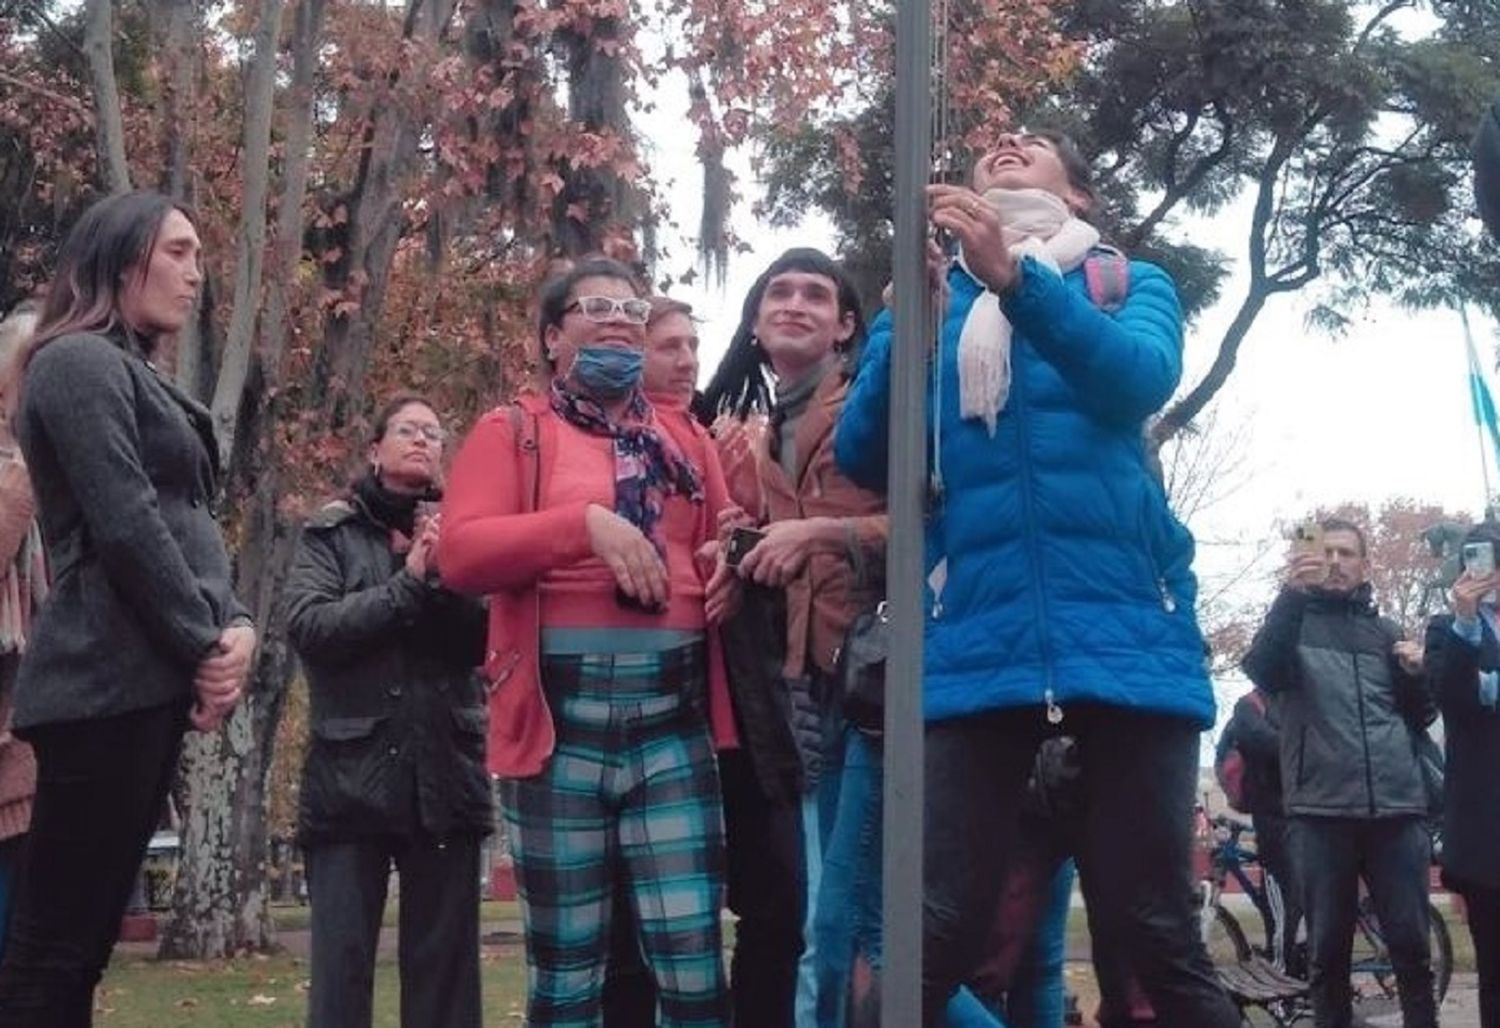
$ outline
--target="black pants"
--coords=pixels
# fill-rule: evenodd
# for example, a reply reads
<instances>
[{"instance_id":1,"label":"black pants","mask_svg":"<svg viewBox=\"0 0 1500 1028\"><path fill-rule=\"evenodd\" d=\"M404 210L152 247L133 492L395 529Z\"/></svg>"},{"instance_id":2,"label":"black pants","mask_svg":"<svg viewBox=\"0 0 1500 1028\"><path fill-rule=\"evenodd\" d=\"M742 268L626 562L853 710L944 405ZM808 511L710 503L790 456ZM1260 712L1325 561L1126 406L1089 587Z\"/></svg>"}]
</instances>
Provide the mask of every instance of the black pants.
<instances>
[{"instance_id":1,"label":"black pants","mask_svg":"<svg viewBox=\"0 0 1500 1028\"><path fill-rule=\"evenodd\" d=\"M799 961L802 955L805 896L801 813L797 798L774 801L764 794L746 753L731 750L720 754L720 772L724 801L727 841L727 905L736 918L736 933L730 973L733 1025L750 1028L791 1028L793 1019Z\"/></svg>"},{"instance_id":2,"label":"black pants","mask_svg":"<svg viewBox=\"0 0 1500 1028\"><path fill-rule=\"evenodd\" d=\"M1240 1017L1219 986L1196 927L1191 872L1191 832L1200 732L1186 720L1095 706L1069 709L1061 729L1079 738L1085 806L1076 856L1094 943L1120 955L1153 1002L1160 1024L1198 1028L1238 1028ZM930 723L926 732L923 1018L935 1027L949 995L968 974L973 955L981 950L1016 834L1020 804L1037 747L1049 728L1039 707Z\"/></svg>"},{"instance_id":3,"label":"black pants","mask_svg":"<svg viewBox=\"0 0 1500 1028\"><path fill-rule=\"evenodd\" d=\"M313 845L306 850L306 866L312 914L308 1028L367 1028L371 1023L374 968L391 862L395 862L400 882L398 949L402 1024L427 1028L480 1028L482 1021L479 967L479 837L465 834L440 841L430 836L375 837Z\"/></svg>"},{"instance_id":4,"label":"black pants","mask_svg":"<svg viewBox=\"0 0 1500 1028\"><path fill-rule=\"evenodd\" d=\"M1463 898L1467 911L1467 919L1474 946L1476 966L1479 979L1480 1028L1500 1028L1500 889L1462 882L1449 882L1450 886Z\"/></svg>"},{"instance_id":5,"label":"black pants","mask_svg":"<svg viewBox=\"0 0 1500 1028\"><path fill-rule=\"evenodd\" d=\"M1278 883L1283 907L1276 914L1276 938L1267 942L1272 946L1281 946L1278 955L1289 974L1302 978L1306 972L1297 939L1303 918L1301 885L1292 849L1291 822L1284 815L1261 813L1252 817L1259 859L1263 867Z\"/></svg>"},{"instance_id":6,"label":"black pants","mask_svg":"<svg viewBox=\"0 0 1500 1028\"><path fill-rule=\"evenodd\" d=\"M1309 928L1309 981L1317 1028L1348 1028L1352 1023L1350 968L1357 913L1359 880L1364 879L1392 961L1400 996L1404 1028L1434 1028L1438 1024L1429 950L1428 890L1431 843L1423 820L1416 816L1376 819L1293 817L1296 861L1302 873L1304 906Z\"/></svg>"},{"instance_id":7,"label":"black pants","mask_svg":"<svg viewBox=\"0 0 1500 1028\"><path fill-rule=\"evenodd\" d=\"M93 994L117 939L124 910L169 789L186 725L186 704L173 704L113 717L49 725L27 733L37 759L37 787L26 854L23 860L9 942L0 972L0 1026L7 1028L78 1028L92 1024Z\"/></svg>"}]
</instances>

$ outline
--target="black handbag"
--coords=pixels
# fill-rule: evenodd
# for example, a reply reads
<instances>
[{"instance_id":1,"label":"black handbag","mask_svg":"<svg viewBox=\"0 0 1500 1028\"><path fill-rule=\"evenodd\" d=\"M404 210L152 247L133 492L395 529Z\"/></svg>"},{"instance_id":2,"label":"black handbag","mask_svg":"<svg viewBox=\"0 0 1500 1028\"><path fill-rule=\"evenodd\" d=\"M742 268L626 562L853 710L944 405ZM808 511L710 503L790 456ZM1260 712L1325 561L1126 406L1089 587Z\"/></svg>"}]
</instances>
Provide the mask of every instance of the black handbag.
<instances>
[{"instance_id":1,"label":"black handbag","mask_svg":"<svg viewBox=\"0 0 1500 1028\"><path fill-rule=\"evenodd\" d=\"M856 727L867 734L879 735L883 730L884 720L886 666L889 649L890 618L886 601L882 600L875 607L860 613L850 625L837 657L836 668L842 691L844 717Z\"/></svg>"}]
</instances>

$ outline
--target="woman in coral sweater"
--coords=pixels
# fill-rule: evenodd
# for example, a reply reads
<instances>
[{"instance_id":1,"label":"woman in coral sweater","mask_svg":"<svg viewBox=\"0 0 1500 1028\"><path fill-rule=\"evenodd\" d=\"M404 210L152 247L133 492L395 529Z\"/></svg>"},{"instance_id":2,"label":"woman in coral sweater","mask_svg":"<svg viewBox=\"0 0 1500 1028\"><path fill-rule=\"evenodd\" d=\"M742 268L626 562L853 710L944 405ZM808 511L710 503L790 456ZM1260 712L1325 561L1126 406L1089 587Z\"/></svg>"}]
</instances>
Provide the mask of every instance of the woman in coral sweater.
<instances>
[{"instance_id":1,"label":"woman in coral sweater","mask_svg":"<svg viewBox=\"0 0 1500 1028\"><path fill-rule=\"evenodd\" d=\"M724 864L722 819L708 715L709 631L733 600L732 575L720 558L700 472L659 424L640 387L648 306L628 268L613 261L590 258L545 284L540 302L540 342L553 379L546 395L529 394L482 417L456 457L444 508L438 561L445 584L459 592L489 596L490 768L503 778L501 798L513 848L527 936L530 983L527 1023L537 1026L597 1021L614 890L627 889L643 955L658 988L660 1026L722 1024L725 998L719 918Z\"/></svg>"}]
</instances>

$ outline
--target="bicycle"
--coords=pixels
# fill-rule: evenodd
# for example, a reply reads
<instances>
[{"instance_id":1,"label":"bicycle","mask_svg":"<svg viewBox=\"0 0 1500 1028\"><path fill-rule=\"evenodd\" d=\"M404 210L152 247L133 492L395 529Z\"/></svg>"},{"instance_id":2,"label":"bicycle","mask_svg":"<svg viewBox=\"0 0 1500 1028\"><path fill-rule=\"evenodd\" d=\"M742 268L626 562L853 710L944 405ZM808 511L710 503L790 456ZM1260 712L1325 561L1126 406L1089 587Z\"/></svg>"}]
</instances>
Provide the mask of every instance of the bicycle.
<instances>
[{"instance_id":1,"label":"bicycle","mask_svg":"<svg viewBox=\"0 0 1500 1028\"><path fill-rule=\"evenodd\" d=\"M1285 974L1278 929L1283 919L1284 906L1276 879L1261 867L1256 851L1243 845L1242 837L1252 829L1248 823L1220 814L1207 821L1214 841L1209 849L1200 918L1201 935L1215 964L1246 964L1258 957ZM1356 920L1351 974L1356 1002L1386 1002L1398 999L1394 971L1370 898L1362 894ZM1440 1004L1448 992L1453 972L1453 949L1448 925L1440 910L1429 902L1430 949L1435 993ZM1231 878L1253 905L1263 928L1259 939L1252 945L1237 917L1224 903L1225 887Z\"/></svg>"}]
</instances>

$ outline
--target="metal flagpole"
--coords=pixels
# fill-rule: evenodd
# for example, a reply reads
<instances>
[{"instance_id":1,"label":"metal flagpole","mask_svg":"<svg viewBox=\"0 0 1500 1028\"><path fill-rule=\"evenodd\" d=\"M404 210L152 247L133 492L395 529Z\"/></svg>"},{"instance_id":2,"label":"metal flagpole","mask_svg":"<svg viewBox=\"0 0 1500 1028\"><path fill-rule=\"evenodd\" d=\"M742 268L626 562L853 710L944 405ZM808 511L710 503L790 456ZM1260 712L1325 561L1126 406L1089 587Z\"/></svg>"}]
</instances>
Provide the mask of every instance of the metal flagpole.
<instances>
[{"instance_id":1,"label":"metal flagpole","mask_svg":"<svg viewBox=\"0 0 1500 1028\"><path fill-rule=\"evenodd\" d=\"M924 503L927 487L927 356L932 328L926 269L927 207L924 191L929 179L931 151L931 24L929 0L899 0L896 28L896 75L893 266L894 322L889 425L889 531L887 593L891 619L884 735L884 818L883 863L884 954L881 989L882 1028L918 1028L921 1024L923 784L922 664L923 632Z\"/></svg>"},{"instance_id":2,"label":"metal flagpole","mask_svg":"<svg viewBox=\"0 0 1500 1028\"><path fill-rule=\"evenodd\" d=\"M1482 508L1487 518L1493 499L1488 472L1487 444L1480 390L1480 378L1481 370L1465 305L1461 304L1458 309L1465 335L1470 383L1471 401L1476 429L1479 439L1479 451L1484 492Z\"/></svg>"}]
</instances>

